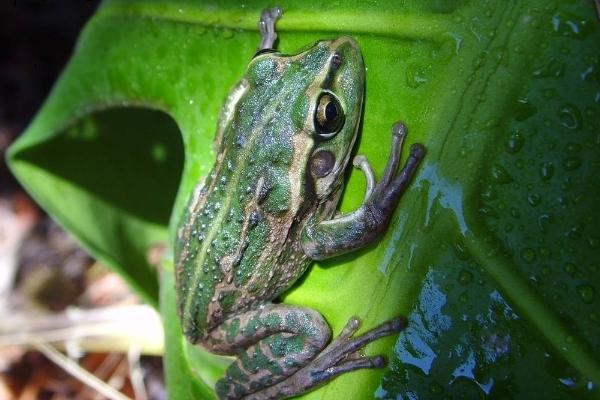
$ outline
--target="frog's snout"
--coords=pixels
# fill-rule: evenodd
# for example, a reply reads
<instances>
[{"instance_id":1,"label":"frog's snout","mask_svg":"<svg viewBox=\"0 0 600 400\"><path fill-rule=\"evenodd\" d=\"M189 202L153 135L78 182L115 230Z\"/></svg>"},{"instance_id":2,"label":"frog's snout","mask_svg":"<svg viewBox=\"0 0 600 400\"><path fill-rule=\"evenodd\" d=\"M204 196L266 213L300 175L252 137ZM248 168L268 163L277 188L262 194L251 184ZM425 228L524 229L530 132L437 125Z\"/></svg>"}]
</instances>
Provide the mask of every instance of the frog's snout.
<instances>
[{"instance_id":1,"label":"frog's snout","mask_svg":"<svg viewBox=\"0 0 600 400\"><path fill-rule=\"evenodd\" d=\"M330 52L334 55L333 57L337 59L337 63L343 64L355 67L362 68L363 64L362 54L359 46L355 39L349 36L342 36L329 42Z\"/></svg>"}]
</instances>

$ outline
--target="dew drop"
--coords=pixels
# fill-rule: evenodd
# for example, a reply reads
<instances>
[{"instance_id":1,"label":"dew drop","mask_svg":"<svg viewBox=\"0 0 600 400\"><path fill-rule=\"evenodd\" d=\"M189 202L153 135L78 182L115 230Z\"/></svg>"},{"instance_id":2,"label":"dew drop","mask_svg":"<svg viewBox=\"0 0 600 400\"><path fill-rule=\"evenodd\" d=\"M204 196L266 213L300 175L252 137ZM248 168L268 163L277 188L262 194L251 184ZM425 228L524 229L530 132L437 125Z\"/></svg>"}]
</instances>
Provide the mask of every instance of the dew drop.
<instances>
[{"instance_id":1,"label":"dew drop","mask_svg":"<svg viewBox=\"0 0 600 400\"><path fill-rule=\"evenodd\" d=\"M506 169L502 166L499 164L494 164L492 167L492 177L495 182L503 184L508 183L513 181L513 179Z\"/></svg>"},{"instance_id":2,"label":"dew drop","mask_svg":"<svg viewBox=\"0 0 600 400\"><path fill-rule=\"evenodd\" d=\"M461 285L467 285L471 283L473 278L473 274L470 272L466 270L461 270L459 274L458 281Z\"/></svg>"},{"instance_id":3,"label":"dew drop","mask_svg":"<svg viewBox=\"0 0 600 400\"><path fill-rule=\"evenodd\" d=\"M533 207L534 207L538 206L541 202L541 198L539 194L533 193L535 194L530 194L527 199L529 204Z\"/></svg>"},{"instance_id":4,"label":"dew drop","mask_svg":"<svg viewBox=\"0 0 600 400\"><path fill-rule=\"evenodd\" d=\"M566 157L562 162L563 167L565 170L570 171L574 170L580 167L582 163L581 159L578 157Z\"/></svg>"},{"instance_id":5,"label":"dew drop","mask_svg":"<svg viewBox=\"0 0 600 400\"><path fill-rule=\"evenodd\" d=\"M533 78L542 78L553 77L558 78L563 76L565 71L565 63L555 58L552 58L545 64L539 68L535 69L533 72Z\"/></svg>"},{"instance_id":6,"label":"dew drop","mask_svg":"<svg viewBox=\"0 0 600 400\"><path fill-rule=\"evenodd\" d=\"M566 147L566 151L571 154L577 153L581 151L582 147L580 144L571 142L569 143L568 143Z\"/></svg>"},{"instance_id":7,"label":"dew drop","mask_svg":"<svg viewBox=\"0 0 600 400\"><path fill-rule=\"evenodd\" d=\"M515 119L518 121L523 121L531 117L537 113L537 108L531 104L528 98L520 98L517 102L514 113Z\"/></svg>"},{"instance_id":8,"label":"dew drop","mask_svg":"<svg viewBox=\"0 0 600 400\"><path fill-rule=\"evenodd\" d=\"M454 244L454 249L457 257L461 260L468 260L469 258L469 253L463 241L461 240L457 240Z\"/></svg>"},{"instance_id":9,"label":"dew drop","mask_svg":"<svg viewBox=\"0 0 600 400\"><path fill-rule=\"evenodd\" d=\"M554 166L552 162L544 162L540 167L539 173L541 178L544 180L547 180L551 179L554 174Z\"/></svg>"},{"instance_id":10,"label":"dew drop","mask_svg":"<svg viewBox=\"0 0 600 400\"><path fill-rule=\"evenodd\" d=\"M578 224L573 225L566 234L568 238L572 239L576 239L582 236L583 231L584 229L584 225L580 223L576 223Z\"/></svg>"},{"instance_id":11,"label":"dew drop","mask_svg":"<svg viewBox=\"0 0 600 400\"><path fill-rule=\"evenodd\" d=\"M595 294L595 289L590 285L585 284L577 287L577 292L580 298L584 303L589 304L593 302Z\"/></svg>"},{"instance_id":12,"label":"dew drop","mask_svg":"<svg viewBox=\"0 0 600 400\"><path fill-rule=\"evenodd\" d=\"M484 206L480 207L479 211L482 216L489 218L498 218L498 214L494 208L488 205L482 205Z\"/></svg>"},{"instance_id":13,"label":"dew drop","mask_svg":"<svg viewBox=\"0 0 600 400\"><path fill-rule=\"evenodd\" d=\"M524 142L524 140L523 135L519 132L513 132L507 141L505 145L505 149L508 153L513 154L515 154L520 151L523 146Z\"/></svg>"},{"instance_id":14,"label":"dew drop","mask_svg":"<svg viewBox=\"0 0 600 400\"><path fill-rule=\"evenodd\" d=\"M233 30L226 28L222 30L221 31L221 36L226 39L230 39L234 37L234 33L235 34Z\"/></svg>"},{"instance_id":15,"label":"dew drop","mask_svg":"<svg viewBox=\"0 0 600 400\"><path fill-rule=\"evenodd\" d=\"M546 265L547 266L543 266L541 270L543 276L549 276L551 272L551 269Z\"/></svg>"},{"instance_id":16,"label":"dew drop","mask_svg":"<svg viewBox=\"0 0 600 400\"><path fill-rule=\"evenodd\" d=\"M435 382L430 383L429 388L430 393L434 395L439 395L443 393L444 391L443 387L439 383L434 381Z\"/></svg>"},{"instance_id":17,"label":"dew drop","mask_svg":"<svg viewBox=\"0 0 600 400\"><path fill-rule=\"evenodd\" d=\"M512 209L511 207L510 213L513 218L520 218L520 212L517 208L513 207Z\"/></svg>"},{"instance_id":18,"label":"dew drop","mask_svg":"<svg viewBox=\"0 0 600 400\"><path fill-rule=\"evenodd\" d=\"M575 264L571 263L566 263L564 267L564 269L565 273L566 273L572 277L575 276L575 275L577 271L577 267Z\"/></svg>"},{"instance_id":19,"label":"dew drop","mask_svg":"<svg viewBox=\"0 0 600 400\"><path fill-rule=\"evenodd\" d=\"M497 198L497 193L493 186L489 185L482 191L481 195L484 200L493 200Z\"/></svg>"},{"instance_id":20,"label":"dew drop","mask_svg":"<svg viewBox=\"0 0 600 400\"><path fill-rule=\"evenodd\" d=\"M551 214L542 214L538 217L537 221L538 227L542 233L546 231L546 225L553 222L553 215Z\"/></svg>"},{"instance_id":21,"label":"dew drop","mask_svg":"<svg viewBox=\"0 0 600 400\"><path fill-rule=\"evenodd\" d=\"M580 110L576 107L572 105L568 104L563 106L559 113L559 118L562 125L566 128L570 130L577 130L581 128L582 122L582 116Z\"/></svg>"},{"instance_id":22,"label":"dew drop","mask_svg":"<svg viewBox=\"0 0 600 400\"><path fill-rule=\"evenodd\" d=\"M422 85L428 81L428 79L425 72L425 68L417 64L412 64L407 67L405 75L406 77L406 82L407 86L414 89Z\"/></svg>"},{"instance_id":23,"label":"dew drop","mask_svg":"<svg viewBox=\"0 0 600 400\"><path fill-rule=\"evenodd\" d=\"M525 262L530 263L534 262L536 258L536 254L534 250L530 248L525 248L520 252L521 257Z\"/></svg>"},{"instance_id":24,"label":"dew drop","mask_svg":"<svg viewBox=\"0 0 600 400\"><path fill-rule=\"evenodd\" d=\"M543 92L543 96L548 99L554 98L555 97L557 93L555 89L549 88L550 89L545 89Z\"/></svg>"}]
</instances>

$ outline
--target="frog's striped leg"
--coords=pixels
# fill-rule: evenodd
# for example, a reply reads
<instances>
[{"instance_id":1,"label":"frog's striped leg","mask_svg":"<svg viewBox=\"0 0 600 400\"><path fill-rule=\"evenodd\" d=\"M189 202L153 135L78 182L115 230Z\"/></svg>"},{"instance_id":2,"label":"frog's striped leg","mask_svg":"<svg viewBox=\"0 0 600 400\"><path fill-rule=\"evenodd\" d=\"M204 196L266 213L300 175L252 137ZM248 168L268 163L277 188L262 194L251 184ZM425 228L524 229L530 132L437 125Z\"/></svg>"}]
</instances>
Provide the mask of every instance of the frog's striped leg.
<instances>
[{"instance_id":1,"label":"frog's striped leg","mask_svg":"<svg viewBox=\"0 0 600 400\"><path fill-rule=\"evenodd\" d=\"M398 171L402 147L406 133L406 126L401 123L396 123L392 129L392 150L382 180L376 184L374 174L365 156L357 156L354 161L355 166L360 167L367 177L367 188L364 202L357 210L349 214L337 216L332 219L323 221L310 221L303 230L301 242L305 254L311 258L317 260L328 258L361 248L375 241L386 231L394 211L402 195L407 188L425 154L425 147L420 144L413 144L406 162L402 169Z\"/></svg>"},{"instance_id":2,"label":"frog's striped leg","mask_svg":"<svg viewBox=\"0 0 600 400\"><path fill-rule=\"evenodd\" d=\"M237 359L228 367L225 377L217 382L216 389L218 396L222 399L238 399L284 380L307 364L325 348L331 336L331 330L322 316L316 311L298 306L279 304L269 304L230 318L210 332L202 344L211 352L227 355L236 355Z\"/></svg>"},{"instance_id":3,"label":"frog's striped leg","mask_svg":"<svg viewBox=\"0 0 600 400\"><path fill-rule=\"evenodd\" d=\"M392 319L357 337L352 337L359 327L361 322L354 316L348 322L340 335L322 352L311 362L286 380L244 397L245 400L270 400L286 398L303 393L325 383L346 372L366 368L381 368L386 364L383 356L363 357L357 352L367 344L382 337L400 332L406 327L406 319L401 317Z\"/></svg>"}]
</instances>

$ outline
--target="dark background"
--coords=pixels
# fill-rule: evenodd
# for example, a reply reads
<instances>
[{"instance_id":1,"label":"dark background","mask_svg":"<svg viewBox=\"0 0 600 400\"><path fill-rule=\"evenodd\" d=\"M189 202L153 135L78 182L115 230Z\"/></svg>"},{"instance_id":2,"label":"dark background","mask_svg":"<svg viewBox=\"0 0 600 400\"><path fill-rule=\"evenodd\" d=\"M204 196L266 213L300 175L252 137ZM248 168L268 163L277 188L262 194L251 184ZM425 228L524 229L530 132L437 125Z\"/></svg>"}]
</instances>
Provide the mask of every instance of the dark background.
<instances>
[{"instance_id":1,"label":"dark background","mask_svg":"<svg viewBox=\"0 0 600 400\"><path fill-rule=\"evenodd\" d=\"M51 89L53 84L71 55L79 32L98 6L99 0L5 0L0 3L0 152L2 156L0 162L0 195L15 190L16 183L7 169L4 158L5 151L11 141L24 130L39 108Z\"/></svg>"}]
</instances>

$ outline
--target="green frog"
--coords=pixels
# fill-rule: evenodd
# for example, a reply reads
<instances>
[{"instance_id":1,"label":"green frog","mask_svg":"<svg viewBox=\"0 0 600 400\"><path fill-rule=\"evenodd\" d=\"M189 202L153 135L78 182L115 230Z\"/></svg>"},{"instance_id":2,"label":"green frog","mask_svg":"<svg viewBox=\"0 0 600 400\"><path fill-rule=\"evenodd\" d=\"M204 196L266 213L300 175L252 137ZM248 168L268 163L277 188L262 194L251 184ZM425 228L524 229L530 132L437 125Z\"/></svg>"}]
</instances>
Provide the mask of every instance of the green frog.
<instances>
[{"instance_id":1,"label":"green frog","mask_svg":"<svg viewBox=\"0 0 600 400\"><path fill-rule=\"evenodd\" d=\"M321 42L296 55L283 55L273 50L276 40L275 23L281 14L280 8L263 11L259 24L262 40L257 53L249 63L246 74L231 91L221 112L216 133L216 161L209 175L192 193L179 226L175 252L178 311L185 336L192 344L200 344L213 353L237 357L215 387L220 399L278 399L298 395L349 371L365 368L381 368L385 363L383 356L365 357L359 353L365 345L381 337L399 332L407 325L405 317L397 317L357 336L360 319L352 317L339 336L330 343L331 329L319 311L297 305L283 304L274 301L303 275L312 260L322 260L367 246L384 234L396 207L425 153L423 145L414 144L404 166L399 169L400 155L407 128L401 122L393 125L390 157L381 180L377 182L367 159L362 156L354 157L354 165L365 173L367 185L364 202L357 210L345 215L335 214L344 183L344 177L361 121L365 73L361 52L356 42L348 36Z\"/></svg>"}]
</instances>

